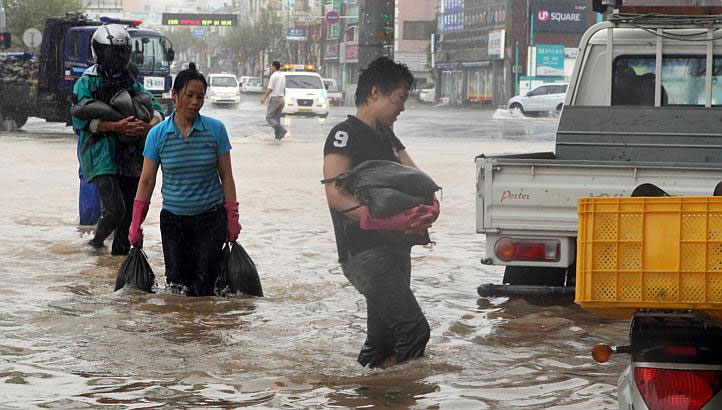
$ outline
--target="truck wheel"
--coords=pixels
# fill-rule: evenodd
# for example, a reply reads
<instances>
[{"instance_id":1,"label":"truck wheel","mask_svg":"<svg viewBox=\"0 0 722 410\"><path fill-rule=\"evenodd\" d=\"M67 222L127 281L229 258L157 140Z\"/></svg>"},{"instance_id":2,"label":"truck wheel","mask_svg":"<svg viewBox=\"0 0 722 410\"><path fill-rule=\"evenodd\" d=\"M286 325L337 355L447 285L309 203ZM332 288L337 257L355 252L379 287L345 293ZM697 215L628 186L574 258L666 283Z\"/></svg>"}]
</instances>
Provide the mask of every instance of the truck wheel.
<instances>
[{"instance_id":1,"label":"truck wheel","mask_svg":"<svg viewBox=\"0 0 722 410\"><path fill-rule=\"evenodd\" d=\"M22 113L18 112L14 111L16 112L12 112L8 113L7 118L14 121L17 128L21 127L27 122L28 116L26 113Z\"/></svg>"},{"instance_id":2,"label":"truck wheel","mask_svg":"<svg viewBox=\"0 0 722 410\"><path fill-rule=\"evenodd\" d=\"M506 266L503 281L504 284L515 285L538 286L564 286L565 282L567 269L563 268L543 267L513 266Z\"/></svg>"}]
</instances>

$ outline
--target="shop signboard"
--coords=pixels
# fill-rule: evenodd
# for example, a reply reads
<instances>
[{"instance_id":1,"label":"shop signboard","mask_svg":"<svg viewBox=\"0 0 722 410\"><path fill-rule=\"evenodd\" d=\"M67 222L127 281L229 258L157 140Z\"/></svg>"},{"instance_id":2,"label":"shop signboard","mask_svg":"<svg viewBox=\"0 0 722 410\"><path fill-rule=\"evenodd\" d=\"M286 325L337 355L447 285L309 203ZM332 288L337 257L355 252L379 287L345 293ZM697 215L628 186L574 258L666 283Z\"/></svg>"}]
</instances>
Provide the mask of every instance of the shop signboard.
<instances>
[{"instance_id":1,"label":"shop signboard","mask_svg":"<svg viewBox=\"0 0 722 410\"><path fill-rule=\"evenodd\" d=\"M564 45L548 45L538 44L536 47L536 76L564 76Z\"/></svg>"},{"instance_id":2,"label":"shop signboard","mask_svg":"<svg viewBox=\"0 0 722 410\"><path fill-rule=\"evenodd\" d=\"M216 26L223 27L238 26L238 16L234 14L201 14L179 13L162 13L162 25L179 26Z\"/></svg>"},{"instance_id":3,"label":"shop signboard","mask_svg":"<svg viewBox=\"0 0 722 410\"><path fill-rule=\"evenodd\" d=\"M490 59L504 59L505 35L505 30L491 30L488 35L488 54Z\"/></svg>"},{"instance_id":4,"label":"shop signboard","mask_svg":"<svg viewBox=\"0 0 722 410\"><path fill-rule=\"evenodd\" d=\"M287 30L287 34L286 39L290 41L306 41L307 37L306 29L304 28L288 28Z\"/></svg>"},{"instance_id":5,"label":"shop signboard","mask_svg":"<svg viewBox=\"0 0 722 410\"><path fill-rule=\"evenodd\" d=\"M534 21L534 32L583 32L588 28L587 17L589 12L587 2L583 1L564 3L554 0L534 0L532 6L532 10Z\"/></svg>"},{"instance_id":6,"label":"shop signboard","mask_svg":"<svg viewBox=\"0 0 722 410\"><path fill-rule=\"evenodd\" d=\"M340 35L340 29L341 25L339 21L337 23L330 25L328 37L330 39L338 39ZM332 0L331 5L331 10L340 15L341 11L341 0Z\"/></svg>"}]
</instances>

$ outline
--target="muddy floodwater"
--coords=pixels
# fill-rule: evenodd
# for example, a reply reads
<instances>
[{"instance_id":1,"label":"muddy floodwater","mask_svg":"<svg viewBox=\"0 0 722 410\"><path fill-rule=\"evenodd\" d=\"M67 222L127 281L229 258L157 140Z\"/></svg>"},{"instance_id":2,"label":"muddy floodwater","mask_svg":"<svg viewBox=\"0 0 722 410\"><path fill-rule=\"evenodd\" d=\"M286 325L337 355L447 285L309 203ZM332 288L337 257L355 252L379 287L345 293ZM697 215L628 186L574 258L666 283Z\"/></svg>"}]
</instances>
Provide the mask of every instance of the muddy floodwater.
<instances>
[{"instance_id":1,"label":"muddy floodwater","mask_svg":"<svg viewBox=\"0 0 722 410\"><path fill-rule=\"evenodd\" d=\"M431 232L435 247L415 247L412 253L412 286L433 330L425 358L379 371L362 368L354 361L365 336L365 302L345 279L337 263L331 223L321 184L322 145L329 128L344 116L334 114L324 123L314 119L290 119L292 138L275 144L263 122L263 110L255 101L234 110L206 109L204 113L224 119L231 135L233 169L237 186L243 230L239 239L258 266L266 298L189 298L163 293L112 292L121 258L89 249L90 228L78 226L78 178L74 136L47 138L32 133L43 124L32 120L24 133L0 137L0 408L257 408L369 408L500 409L514 407L536 409L591 409L616 407L616 381L624 365L624 357L602 366L593 362L589 353L593 343L624 343L627 323L594 318L570 302L558 299L480 298L475 290L482 282L501 282L501 269L479 264L484 254L484 236L475 233L475 154L552 150L554 119L487 118L476 122L477 112L454 113L421 108L402 114L396 129L415 161L443 187L442 213ZM165 282L159 227L160 179L144 226L145 250L161 287ZM471 132L464 122L475 124Z\"/></svg>"}]
</instances>

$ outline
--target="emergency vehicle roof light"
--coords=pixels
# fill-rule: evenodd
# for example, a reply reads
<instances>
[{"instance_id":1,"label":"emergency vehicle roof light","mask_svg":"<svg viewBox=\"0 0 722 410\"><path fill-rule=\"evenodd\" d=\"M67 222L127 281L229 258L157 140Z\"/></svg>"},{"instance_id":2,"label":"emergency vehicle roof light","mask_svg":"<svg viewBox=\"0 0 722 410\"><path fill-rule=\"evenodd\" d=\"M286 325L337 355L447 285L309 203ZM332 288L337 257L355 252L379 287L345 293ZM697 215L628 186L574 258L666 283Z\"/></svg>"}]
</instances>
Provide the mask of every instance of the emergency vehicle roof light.
<instances>
[{"instance_id":1,"label":"emergency vehicle roof light","mask_svg":"<svg viewBox=\"0 0 722 410\"><path fill-rule=\"evenodd\" d=\"M138 19L121 19L104 16L99 18L100 21L107 24L123 24L136 27L142 24L142 20Z\"/></svg>"}]
</instances>

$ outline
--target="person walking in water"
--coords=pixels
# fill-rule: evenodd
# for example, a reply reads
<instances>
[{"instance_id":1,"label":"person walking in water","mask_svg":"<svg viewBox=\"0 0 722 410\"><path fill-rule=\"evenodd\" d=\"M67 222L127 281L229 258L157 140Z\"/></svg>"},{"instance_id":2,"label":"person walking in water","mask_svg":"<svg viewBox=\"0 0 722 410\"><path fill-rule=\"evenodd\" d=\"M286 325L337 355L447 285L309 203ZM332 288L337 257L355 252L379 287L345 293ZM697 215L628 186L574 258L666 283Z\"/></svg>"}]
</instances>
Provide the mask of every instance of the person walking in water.
<instances>
[{"instance_id":1,"label":"person walking in water","mask_svg":"<svg viewBox=\"0 0 722 410\"><path fill-rule=\"evenodd\" d=\"M176 109L169 117L152 129L148 135L145 147L143 168L133 207L133 215L128 239L134 247L142 247L143 237L141 225L147 215L159 167L163 171L162 188L163 205L160 215L160 226L167 284L172 291L193 296L209 296L214 294L214 286L221 267L223 242L236 240L241 230L234 178L232 173L229 138L224 124L219 120L202 115L199 111L203 105L207 86L205 77L195 69L195 64L191 63L188 68L178 74L173 85L172 94Z\"/></svg>"},{"instance_id":2,"label":"person walking in water","mask_svg":"<svg viewBox=\"0 0 722 410\"><path fill-rule=\"evenodd\" d=\"M288 132L281 124L280 120L283 109L285 105L284 97L286 84L284 74L280 72L280 62L274 61L271 67L271 74L268 85L261 99L263 105L270 94L270 99L267 108L266 120L270 126L274 128L274 135L275 139L279 140L285 137Z\"/></svg>"},{"instance_id":3,"label":"person walking in water","mask_svg":"<svg viewBox=\"0 0 722 410\"><path fill-rule=\"evenodd\" d=\"M94 236L88 243L95 249L103 248L105 239L114 231L111 255L127 255L130 250L128 231L131 220L131 210L142 167L142 152L145 138L151 127L161 121L163 109L146 89L132 77L128 69L131 55L131 37L121 25L111 24L99 27L92 36L91 47L96 64L88 69L76 83L73 90L75 102L79 103L88 99L99 100L107 104L119 91L127 90L131 97L141 94L147 94L153 105L152 117L148 123L134 117L128 117L118 121L105 121L98 118L86 119L72 118L73 127L79 135L79 155L84 178L96 187L100 198L101 212Z\"/></svg>"},{"instance_id":4,"label":"person walking in water","mask_svg":"<svg viewBox=\"0 0 722 410\"><path fill-rule=\"evenodd\" d=\"M351 284L365 297L367 305L367 336L357 360L364 366L376 367L384 365L388 359L398 363L422 356L430 336L430 327L410 287L410 245L389 240L381 231L418 232L427 229L439 217L439 203L435 199L432 205L420 205L387 218L373 218L366 206L362 206L354 196L330 183L326 183L325 191L333 222L339 259L344 274ZM381 57L370 64L360 75L355 96L356 114L331 129L324 146L323 174L326 181L368 160L383 160L394 161L417 168L405 147L390 128L401 112L414 83L414 77L406 66Z\"/></svg>"}]
</instances>

